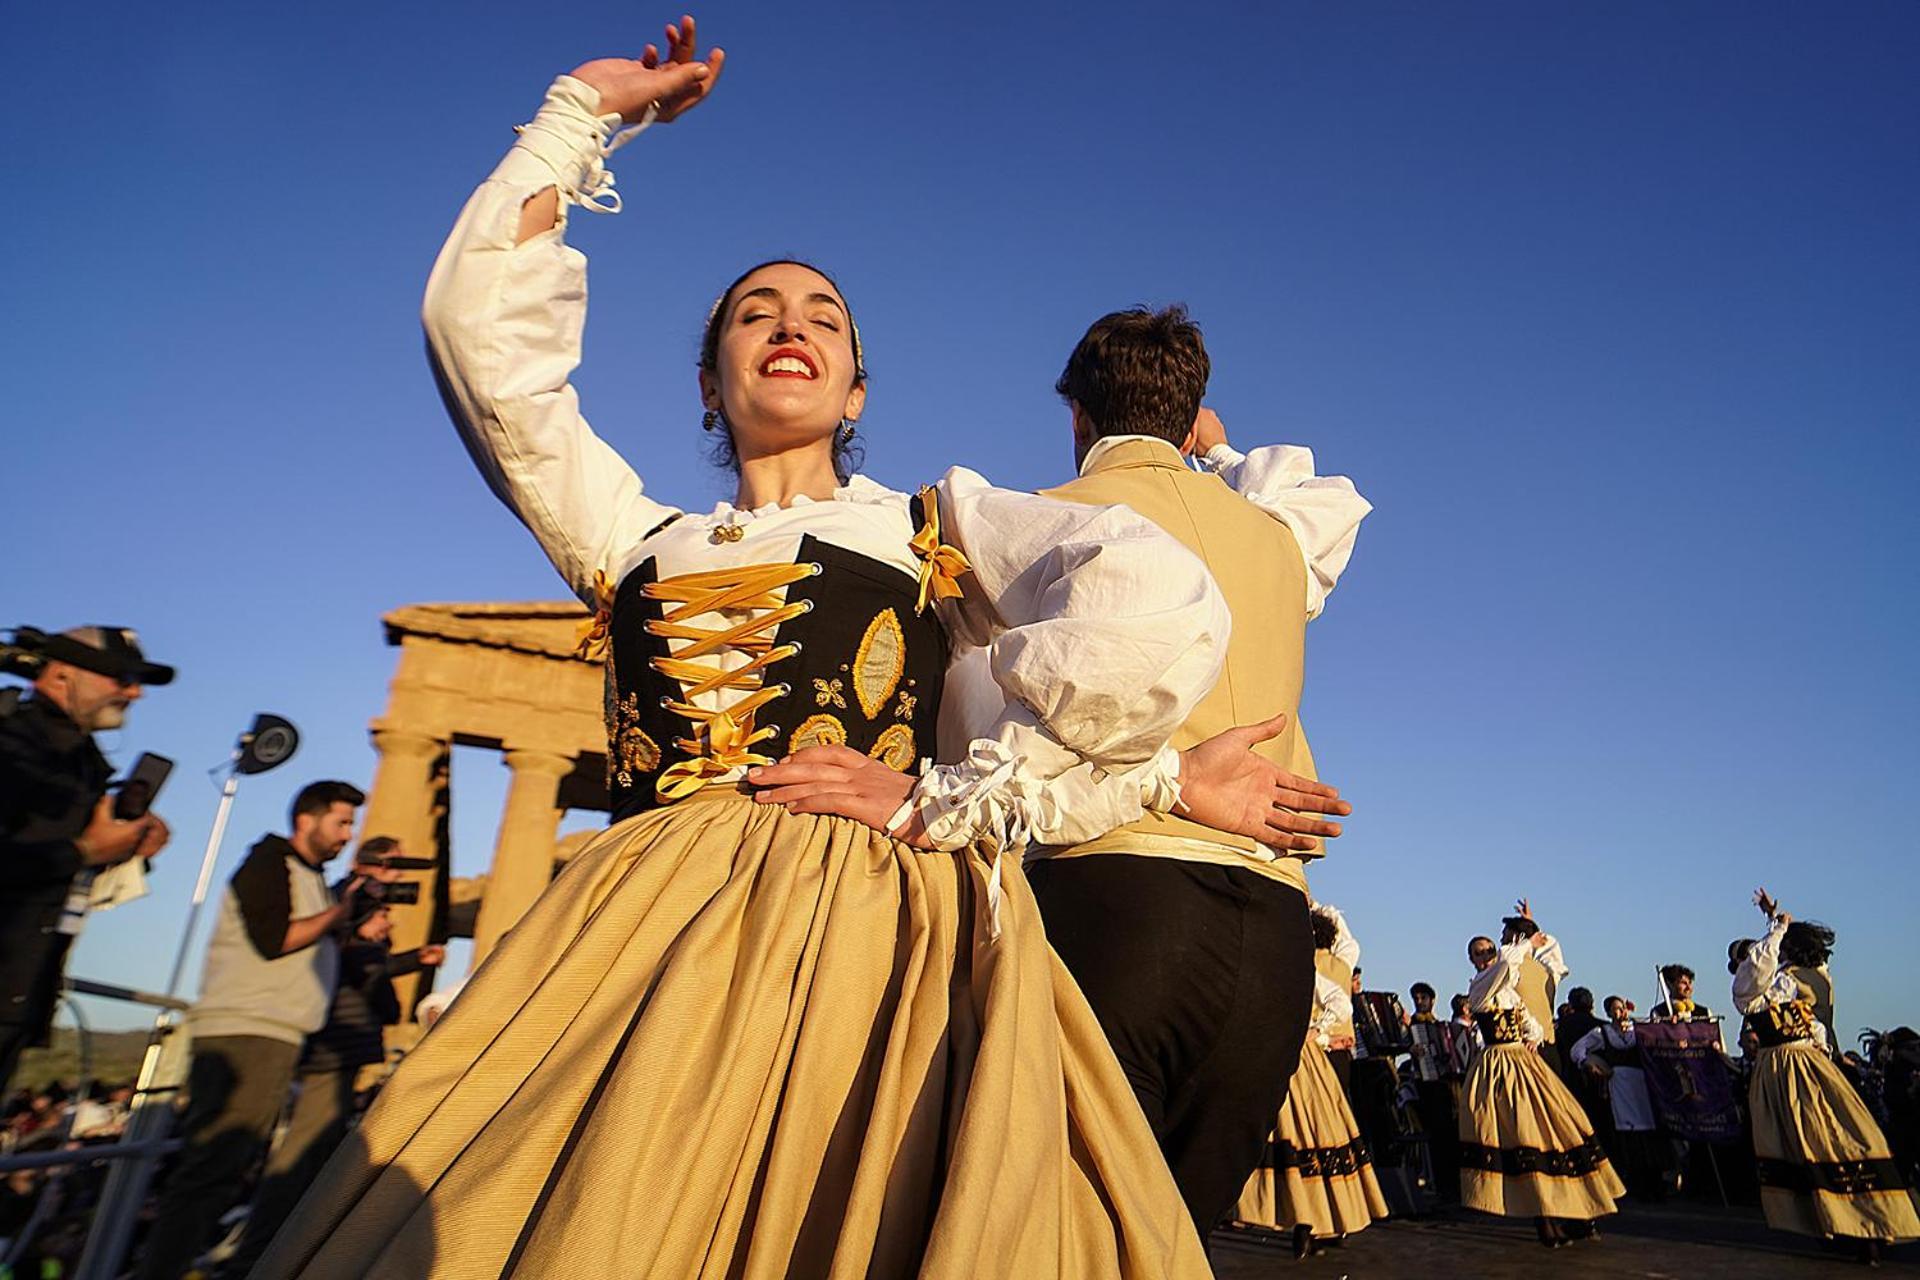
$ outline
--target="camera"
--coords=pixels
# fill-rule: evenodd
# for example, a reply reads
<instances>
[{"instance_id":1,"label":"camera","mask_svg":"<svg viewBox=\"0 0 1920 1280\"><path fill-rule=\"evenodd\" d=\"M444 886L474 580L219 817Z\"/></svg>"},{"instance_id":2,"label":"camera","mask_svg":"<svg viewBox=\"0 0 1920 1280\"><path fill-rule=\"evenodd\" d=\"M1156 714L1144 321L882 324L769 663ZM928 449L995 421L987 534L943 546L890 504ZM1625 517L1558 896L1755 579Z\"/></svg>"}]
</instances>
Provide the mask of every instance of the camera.
<instances>
[{"instance_id":1,"label":"camera","mask_svg":"<svg viewBox=\"0 0 1920 1280\"><path fill-rule=\"evenodd\" d=\"M381 907L417 904L419 900L420 882L407 880L388 882L369 879L362 882L355 894L367 907L368 911Z\"/></svg>"}]
</instances>

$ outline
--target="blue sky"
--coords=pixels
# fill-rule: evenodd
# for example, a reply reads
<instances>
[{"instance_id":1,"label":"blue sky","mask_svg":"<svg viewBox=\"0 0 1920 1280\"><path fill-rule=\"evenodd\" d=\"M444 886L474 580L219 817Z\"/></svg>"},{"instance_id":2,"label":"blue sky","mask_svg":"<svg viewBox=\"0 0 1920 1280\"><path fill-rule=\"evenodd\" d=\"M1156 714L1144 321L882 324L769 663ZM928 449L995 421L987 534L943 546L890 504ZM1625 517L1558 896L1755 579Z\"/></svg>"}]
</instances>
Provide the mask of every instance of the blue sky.
<instances>
[{"instance_id":1,"label":"blue sky","mask_svg":"<svg viewBox=\"0 0 1920 1280\"><path fill-rule=\"evenodd\" d=\"M1463 943L1523 893L1566 943L1576 982L1648 1001L1656 961L1688 960L1723 1004L1722 944L1758 923L1745 897L1755 883L1836 928L1841 1029L1920 1021L1913 995L1915 633L1920 461L1920 10L1904 3L1100 6L1041 6L1017 20L980 7L734 4L699 15L732 60L712 102L619 155L625 215L574 220L595 290L581 385L590 415L668 501L705 507L728 489L702 458L693 362L698 326L716 290L751 261L796 252L836 272L862 321L872 374L867 470L901 487L963 462L1012 487L1058 482L1071 468L1066 416L1049 387L1084 325L1118 305L1185 300L1206 329L1216 371L1209 397L1240 444L1303 442L1376 502L1348 575L1310 634L1306 727L1358 812L1314 886L1349 911L1375 985L1464 987ZM637 51L672 14L595 1L560 12L504 3L142 6L111 2L16 9L0 54L7 200L0 215L11 551L0 571L0 623L127 622L183 674L108 742L121 765L148 748L181 761L161 808L177 829L147 900L92 922L74 968L113 981L162 982L217 795L203 777L256 709L285 713L307 733L297 762L243 788L221 874L309 777L365 778L392 660L377 619L407 602L557 598L565 594L529 538L484 490L443 418L420 352L417 300L438 241L554 74L594 55ZM483 870L505 782L498 761L466 751L455 760L456 868Z\"/></svg>"}]
</instances>

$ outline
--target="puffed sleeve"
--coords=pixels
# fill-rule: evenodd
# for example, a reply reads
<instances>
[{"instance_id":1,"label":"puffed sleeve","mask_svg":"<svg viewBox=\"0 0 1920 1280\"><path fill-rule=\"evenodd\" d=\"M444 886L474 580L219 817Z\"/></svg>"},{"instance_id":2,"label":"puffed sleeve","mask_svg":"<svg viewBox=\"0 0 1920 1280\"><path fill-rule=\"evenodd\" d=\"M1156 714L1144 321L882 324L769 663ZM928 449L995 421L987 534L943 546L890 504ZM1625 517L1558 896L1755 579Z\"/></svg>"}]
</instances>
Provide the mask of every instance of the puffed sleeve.
<instances>
[{"instance_id":1,"label":"puffed sleeve","mask_svg":"<svg viewBox=\"0 0 1920 1280\"><path fill-rule=\"evenodd\" d=\"M1356 938L1348 926L1343 914L1338 908L1330 904L1315 903L1312 909L1314 913L1330 920L1335 928L1335 939L1330 949L1333 955L1347 965L1350 970L1359 967L1361 959L1361 950Z\"/></svg>"},{"instance_id":2,"label":"puffed sleeve","mask_svg":"<svg viewBox=\"0 0 1920 1280\"><path fill-rule=\"evenodd\" d=\"M1360 523L1373 508L1346 476L1317 476L1311 449L1289 445L1266 446L1243 455L1226 444L1218 444L1197 460L1202 469L1214 473L1249 501L1287 525L1301 551L1307 570L1307 616L1317 616L1350 560Z\"/></svg>"},{"instance_id":3,"label":"puffed sleeve","mask_svg":"<svg viewBox=\"0 0 1920 1280\"><path fill-rule=\"evenodd\" d=\"M1561 945L1553 935L1544 935L1546 940L1533 952L1533 956L1549 973L1556 984L1564 981L1570 973Z\"/></svg>"},{"instance_id":4,"label":"puffed sleeve","mask_svg":"<svg viewBox=\"0 0 1920 1280\"><path fill-rule=\"evenodd\" d=\"M1739 964L1732 983L1732 995L1735 1009L1742 1014L1759 1012L1771 1003L1770 990L1780 972L1780 948L1788 923L1777 915L1771 921L1765 935L1754 943Z\"/></svg>"},{"instance_id":5,"label":"puffed sleeve","mask_svg":"<svg viewBox=\"0 0 1920 1280\"><path fill-rule=\"evenodd\" d=\"M988 668L1006 703L997 720L971 741L959 761L936 765L924 774L911 797L936 845L953 849L984 835L1016 847L1042 831L1051 842L1074 839L1072 805L1097 799L1122 814L1135 803L1168 803L1168 739L1218 677L1231 627L1227 606L1203 564L1172 537L1124 507L1085 506L994 488L969 470L955 469L938 484L938 541L970 566L958 596L939 601L942 617L958 642L987 647ZM1095 795L1048 787L1085 762L1104 775L1132 775L1133 780Z\"/></svg>"},{"instance_id":6,"label":"puffed sleeve","mask_svg":"<svg viewBox=\"0 0 1920 1280\"><path fill-rule=\"evenodd\" d=\"M636 472L586 422L570 377L580 360L586 309L586 257L564 242L564 216L569 203L610 213L619 207L603 163L618 116L597 117L598 91L568 75L554 81L540 110L490 177L471 196L432 270L422 308L428 353L444 403L474 462L496 495L525 523L577 596L597 605L597 575L605 573L647 533L677 512L648 497ZM551 186L562 192L560 224L516 245L520 209L528 199Z\"/></svg>"}]
</instances>

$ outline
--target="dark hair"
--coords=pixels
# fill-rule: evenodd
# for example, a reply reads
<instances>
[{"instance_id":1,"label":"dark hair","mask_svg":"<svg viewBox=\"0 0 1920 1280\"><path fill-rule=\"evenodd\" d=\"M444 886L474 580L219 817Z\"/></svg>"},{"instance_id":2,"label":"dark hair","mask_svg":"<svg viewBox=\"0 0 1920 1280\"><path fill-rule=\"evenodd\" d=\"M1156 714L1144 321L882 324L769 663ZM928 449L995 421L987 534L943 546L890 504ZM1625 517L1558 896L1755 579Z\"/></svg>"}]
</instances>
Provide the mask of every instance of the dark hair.
<instances>
[{"instance_id":1,"label":"dark hair","mask_svg":"<svg viewBox=\"0 0 1920 1280\"><path fill-rule=\"evenodd\" d=\"M1616 994L1607 996L1603 1004L1603 1008L1609 1008L1615 1001L1619 1002L1623 1005L1630 1005L1631 1002L1624 997Z\"/></svg>"},{"instance_id":2,"label":"dark hair","mask_svg":"<svg viewBox=\"0 0 1920 1280\"><path fill-rule=\"evenodd\" d=\"M1453 995L1450 999L1450 1013L1456 1016L1467 1009L1469 1002L1469 997L1463 993Z\"/></svg>"},{"instance_id":3,"label":"dark hair","mask_svg":"<svg viewBox=\"0 0 1920 1280\"><path fill-rule=\"evenodd\" d=\"M1790 966L1816 967L1827 962L1830 958L1835 941L1834 931L1825 925L1810 921L1794 921L1788 925L1780 946L1781 958Z\"/></svg>"},{"instance_id":4,"label":"dark hair","mask_svg":"<svg viewBox=\"0 0 1920 1280\"><path fill-rule=\"evenodd\" d=\"M1498 951L1498 946L1493 938L1482 935L1477 935L1470 938L1467 949L1470 956L1478 948L1483 942L1489 950Z\"/></svg>"},{"instance_id":5,"label":"dark hair","mask_svg":"<svg viewBox=\"0 0 1920 1280\"><path fill-rule=\"evenodd\" d=\"M1590 1013L1594 1004L1594 997L1591 990L1583 986L1579 986L1568 990L1568 1003L1576 1010Z\"/></svg>"},{"instance_id":6,"label":"dark hair","mask_svg":"<svg viewBox=\"0 0 1920 1280\"><path fill-rule=\"evenodd\" d=\"M867 378L863 347L845 293L832 275L811 263L797 258L775 258L752 266L729 283L710 313L703 328L699 354L699 368L710 373L716 373L720 334L732 305L734 292L748 277L765 268L778 265L798 266L821 276L839 295L846 307L850 340L854 357L854 386L863 385ZM857 471L864 459L864 449L854 440L843 440L837 431L832 442L832 460L836 475L843 485ZM738 474L739 460L729 424L722 412L710 454L711 461Z\"/></svg>"},{"instance_id":7,"label":"dark hair","mask_svg":"<svg viewBox=\"0 0 1920 1280\"><path fill-rule=\"evenodd\" d=\"M296 822L300 815L325 815L336 803L345 803L355 808L365 803L365 793L347 782L329 780L310 783L297 794L290 809L290 819Z\"/></svg>"},{"instance_id":8,"label":"dark hair","mask_svg":"<svg viewBox=\"0 0 1920 1280\"><path fill-rule=\"evenodd\" d=\"M363 839L356 855L356 860L364 860L369 858L382 857L391 853L400 846L400 841L396 838L384 835L378 835Z\"/></svg>"},{"instance_id":9,"label":"dark hair","mask_svg":"<svg viewBox=\"0 0 1920 1280\"><path fill-rule=\"evenodd\" d=\"M1200 408L1211 372L1200 330L1178 303L1157 312L1141 307L1110 313L1095 322L1075 348L1055 386L1056 393L1084 410L1098 437L1133 434L1157 437L1179 446L1187 439Z\"/></svg>"},{"instance_id":10,"label":"dark hair","mask_svg":"<svg viewBox=\"0 0 1920 1280\"><path fill-rule=\"evenodd\" d=\"M1728 945L1728 962L1727 966L1729 974L1737 975L1740 964L1746 957L1757 941L1754 939L1749 938L1735 940Z\"/></svg>"},{"instance_id":11,"label":"dark hair","mask_svg":"<svg viewBox=\"0 0 1920 1280\"><path fill-rule=\"evenodd\" d=\"M1316 949L1330 949L1337 938L1338 928L1332 918L1315 911L1310 917L1314 945Z\"/></svg>"},{"instance_id":12,"label":"dark hair","mask_svg":"<svg viewBox=\"0 0 1920 1280\"><path fill-rule=\"evenodd\" d=\"M1423 994L1429 998L1437 999L1437 994L1431 986L1424 982L1416 982L1410 987L1409 995L1417 1000Z\"/></svg>"},{"instance_id":13,"label":"dark hair","mask_svg":"<svg viewBox=\"0 0 1920 1280\"><path fill-rule=\"evenodd\" d=\"M1521 916L1502 917L1503 939L1529 939L1540 932L1538 924L1529 917Z\"/></svg>"},{"instance_id":14,"label":"dark hair","mask_svg":"<svg viewBox=\"0 0 1920 1280\"><path fill-rule=\"evenodd\" d=\"M1677 963L1670 963L1661 967L1660 973L1665 982L1670 986L1682 977L1692 981L1695 977L1694 972L1687 966Z\"/></svg>"}]
</instances>

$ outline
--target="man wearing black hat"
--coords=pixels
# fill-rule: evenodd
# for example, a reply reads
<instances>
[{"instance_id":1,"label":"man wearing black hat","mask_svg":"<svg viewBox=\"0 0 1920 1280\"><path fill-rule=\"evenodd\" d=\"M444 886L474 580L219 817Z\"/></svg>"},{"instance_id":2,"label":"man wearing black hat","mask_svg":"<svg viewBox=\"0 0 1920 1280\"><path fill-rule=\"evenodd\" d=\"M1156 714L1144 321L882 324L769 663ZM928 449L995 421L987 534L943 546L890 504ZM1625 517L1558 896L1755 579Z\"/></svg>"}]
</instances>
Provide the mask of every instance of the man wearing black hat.
<instances>
[{"instance_id":1,"label":"man wearing black hat","mask_svg":"<svg viewBox=\"0 0 1920 1280\"><path fill-rule=\"evenodd\" d=\"M70 895L84 891L93 871L135 858L152 858L170 838L166 823L151 813L128 822L116 819L107 793L111 770L91 735L122 726L128 706L142 695L144 686L170 683L174 670L145 660L133 631L108 627L84 627L51 636L23 627L5 650L5 671L32 679L32 695L20 700L11 690L0 703L0 1088L9 1080L22 1049L45 1042L59 993L65 959L75 933L63 924Z\"/></svg>"}]
</instances>

